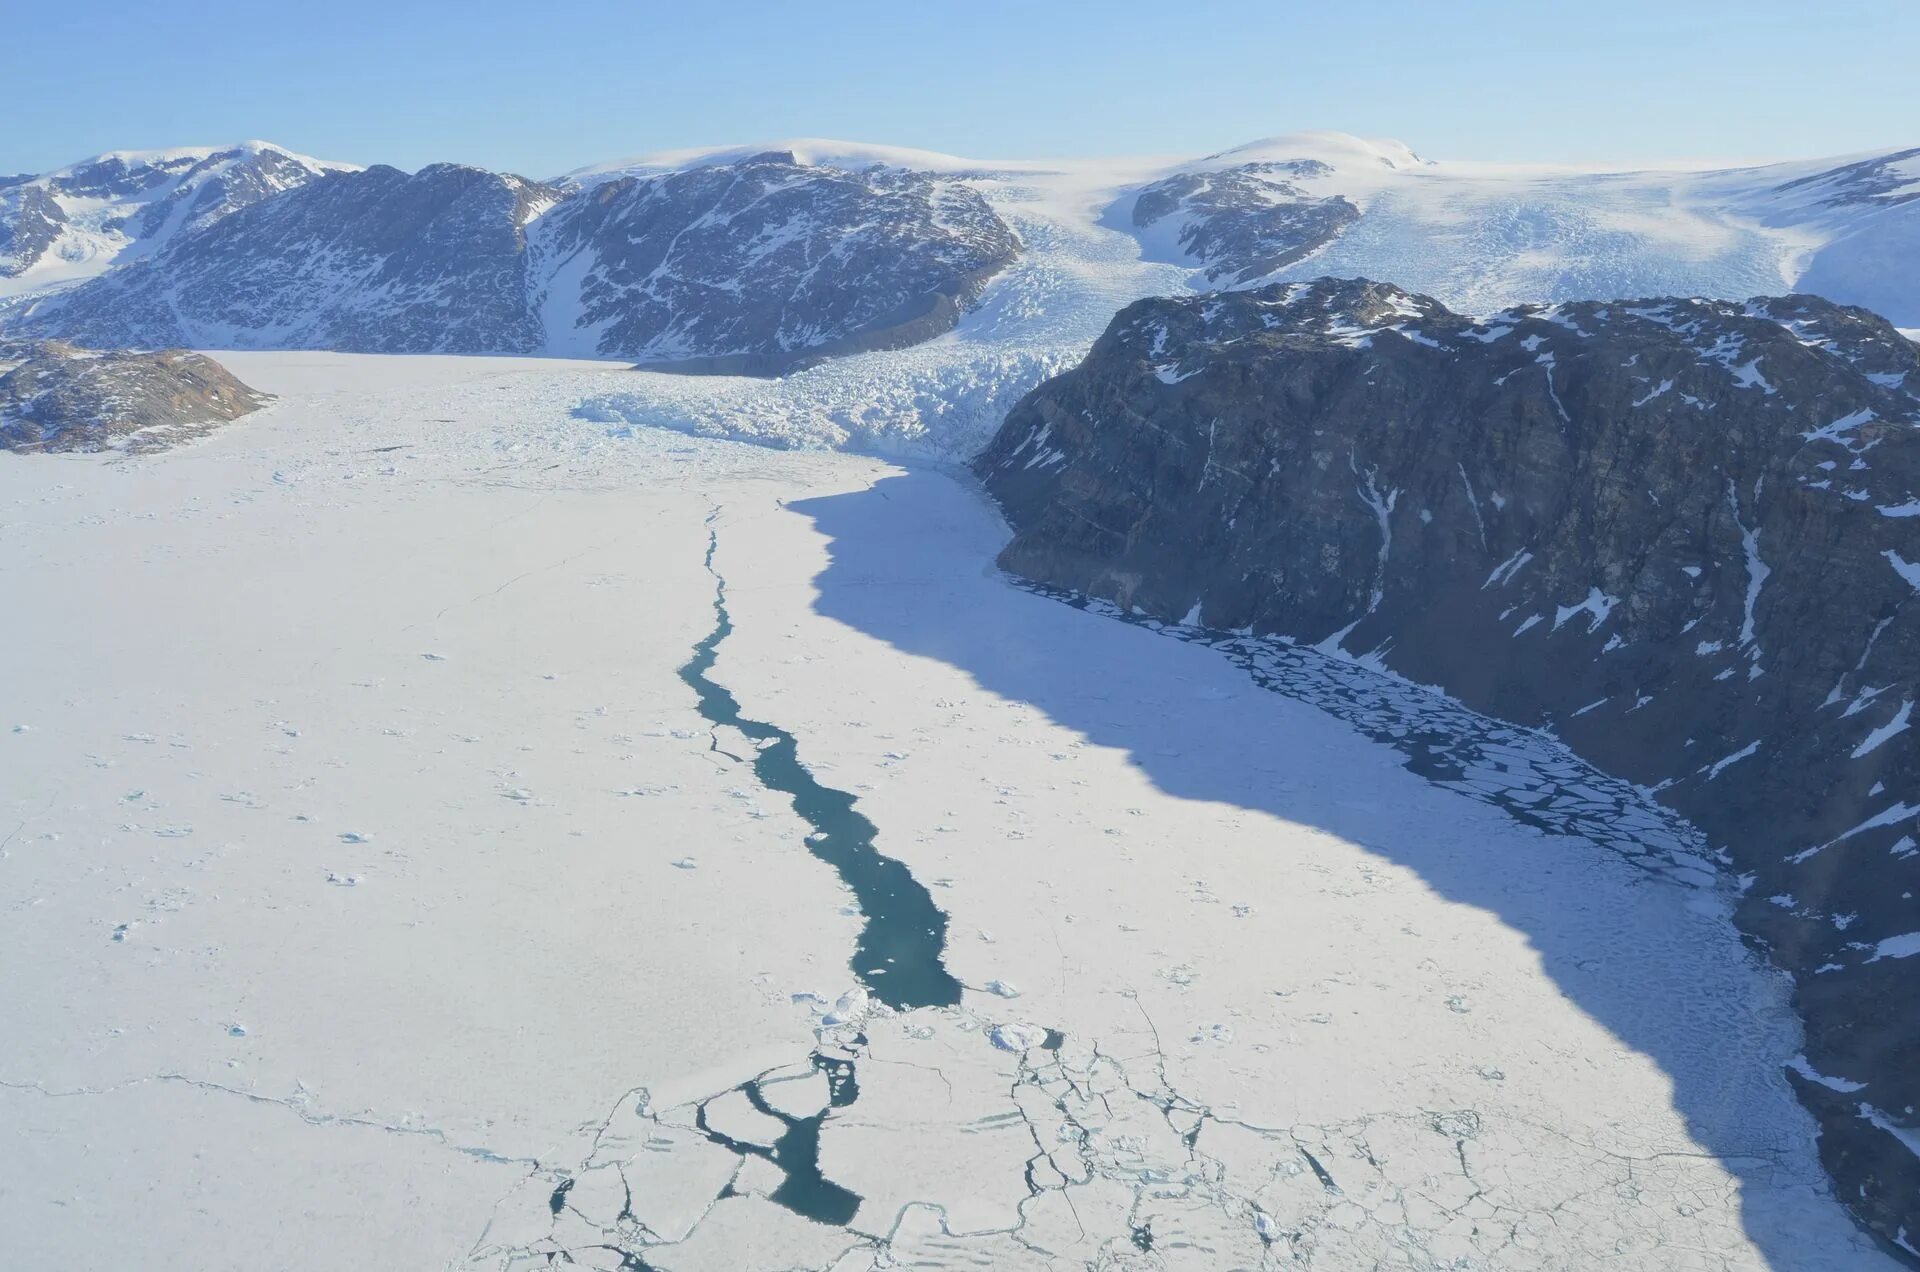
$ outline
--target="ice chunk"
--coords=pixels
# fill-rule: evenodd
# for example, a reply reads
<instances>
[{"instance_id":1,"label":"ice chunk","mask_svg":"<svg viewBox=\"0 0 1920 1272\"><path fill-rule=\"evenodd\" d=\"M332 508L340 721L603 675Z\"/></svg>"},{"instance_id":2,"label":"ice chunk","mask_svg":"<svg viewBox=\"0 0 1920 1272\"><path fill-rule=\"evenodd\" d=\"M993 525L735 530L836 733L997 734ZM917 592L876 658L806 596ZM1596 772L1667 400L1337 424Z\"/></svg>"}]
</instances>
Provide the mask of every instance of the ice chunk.
<instances>
[{"instance_id":1,"label":"ice chunk","mask_svg":"<svg viewBox=\"0 0 1920 1272\"><path fill-rule=\"evenodd\" d=\"M1006 1051L1021 1053L1042 1047L1047 1038L1047 1030L1040 1026L1022 1023L994 1024L988 1031L988 1039L995 1048Z\"/></svg>"}]
</instances>

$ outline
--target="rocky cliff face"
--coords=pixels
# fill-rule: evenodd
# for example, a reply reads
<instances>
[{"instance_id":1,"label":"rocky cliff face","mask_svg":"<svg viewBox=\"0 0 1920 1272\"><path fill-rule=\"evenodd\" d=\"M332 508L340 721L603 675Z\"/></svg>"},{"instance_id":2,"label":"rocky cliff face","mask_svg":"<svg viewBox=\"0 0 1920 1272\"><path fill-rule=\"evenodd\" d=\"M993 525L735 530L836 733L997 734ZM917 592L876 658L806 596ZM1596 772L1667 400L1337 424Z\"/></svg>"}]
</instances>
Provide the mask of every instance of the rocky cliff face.
<instances>
[{"instance_id":1,"label":"rocky cliff face","mask_svg":"<svg viewBox=\"0 0 1920 1272\"><path fill-rule=\"evenodd\" d=\"M833 354L912 343L946 331L1018 249L1018 241L975 191L949 179L879 167L856 173L772 154L674 172L620 178L585 187L544 184L468 167L437 164L410 175L385 167L333 174L181 237L162 252L37 303L17 325L27 334L133 347L322 348L373 352L556 353L627 358L689 370L775 374Z\"/></svg>"},{"instance_id":2,"label":"rocky cliff face","mask_svg":"<svg viewBox=\"0 0 1920 1272\"><path fill-rule=\"evenodd\" d=\"M246 386L214 360L182 349L143 353L83 350L58 342L0 343L0 447L17 452L125 451L138 453L160 449L197 436L259 408L269 399Z\"/></svg>"},{"instance_id":3,"label":"rocky cliff face","mask_svg":"<svg viewBox=\"0 0 1920 1272\"><path fill-rule=\"evenodd\" d=\"M1324 280L1185 299L1143 301L1123 311L1079 368L1040 387L1015 410L976 466L1016 529L1001 564L1022 575L1111 598L1165 619L1282 635L1443 687L1478 710L1552 728L1600 766L1654 789L1720 843L1742 889L1737 920L1794 979L1808 1046L1791 1079L1823 1125L1822 1151L1846 1201L1889 1241L1920 1235L1920 731L1910 730L1920 675L1920 350L1875 316L1802 295L1740 304L1671 299L1519 308L1476 323L1388 285Z\"/></svg>"}]
</instances>

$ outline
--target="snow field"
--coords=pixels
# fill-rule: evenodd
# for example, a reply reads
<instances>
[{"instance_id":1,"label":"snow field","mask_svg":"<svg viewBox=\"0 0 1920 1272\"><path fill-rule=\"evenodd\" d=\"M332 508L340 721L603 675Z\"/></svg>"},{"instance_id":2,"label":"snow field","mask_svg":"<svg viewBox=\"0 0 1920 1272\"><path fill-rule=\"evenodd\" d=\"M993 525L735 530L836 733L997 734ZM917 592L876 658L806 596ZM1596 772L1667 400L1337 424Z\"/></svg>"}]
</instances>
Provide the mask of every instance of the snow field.
<instances>
[{"instance_id":1,"label":"snow field","mask_svg":"<svg viewBox=\"0 0 1920 1272\"><path fill-rule=\"evenodd\" d=\"M1807 1120L1780 1076L1800 1047L1781 983L1748 959L1720 909L1595 845L1536 832L1407 772L1394 752L1307 705L1261 691L1225 656L1017 589L989 568L1005 530L972 489L945 475L845 455L775 452L637 426L615 437L574 410L628 374L533 360L235 355L232 370L282 401L199 444L141 460L0 456L0 584L19 614L0 743L0 860L13 920L0 927L0 1101L29 1135L0 1171L0 1222L21 1257L51 1266L244 1267L537 1267L562 1249L582 1266L694 1268L1144 1265L1181 1268L1402 1265L1861 1268L1880 1264L1826 1192ZM969 988L958 1007L893 1014L856 989L846 965L861 919L784 801L757 786L737 738L709 730L676 671L713 624L708 522L733 621L713 672L753 718L778 722L822 781L847 792L950 918L947 968ZM820 1114L818 1170L859 1204L844 1226L796 1214L782 1163L722 1148L699 1125L762 1147L786 1122ZM858 1099L826 1109L814 1055L857 1068ZM756 1081L774 1114L733 1093Z\"/></svg>"}]
</instances>

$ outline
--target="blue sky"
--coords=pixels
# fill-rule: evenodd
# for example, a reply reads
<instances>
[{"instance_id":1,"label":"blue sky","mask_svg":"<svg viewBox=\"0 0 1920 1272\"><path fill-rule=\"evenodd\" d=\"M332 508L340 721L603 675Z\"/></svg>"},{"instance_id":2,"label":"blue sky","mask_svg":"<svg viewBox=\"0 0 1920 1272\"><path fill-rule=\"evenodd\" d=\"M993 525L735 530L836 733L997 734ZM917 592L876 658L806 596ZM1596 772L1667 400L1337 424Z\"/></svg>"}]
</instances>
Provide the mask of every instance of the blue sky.
<instances>
[{"instance_id":1,"label":"blue sky","mask_svg":"<svg viewBox=\"0 0 1920 1272\"><path fill-rule=\"evenodd\" d=\"M1511 160L1610 160L1791 157L1920 144L1920 5L1908 0L1485 2L1470 0L1075 1L791 0L514 0L325 0L311 4L224 0L57 0L11 6L0 47L0 172L44 170L105 149L217 143L259 136L322 157L405 166L450 159L546 177L586 163L659 149L812 135L911 145L983 157L1214 150L1273 133L1320 127L1399 139L1430 156Z\"/></svg>"}]
</instances>

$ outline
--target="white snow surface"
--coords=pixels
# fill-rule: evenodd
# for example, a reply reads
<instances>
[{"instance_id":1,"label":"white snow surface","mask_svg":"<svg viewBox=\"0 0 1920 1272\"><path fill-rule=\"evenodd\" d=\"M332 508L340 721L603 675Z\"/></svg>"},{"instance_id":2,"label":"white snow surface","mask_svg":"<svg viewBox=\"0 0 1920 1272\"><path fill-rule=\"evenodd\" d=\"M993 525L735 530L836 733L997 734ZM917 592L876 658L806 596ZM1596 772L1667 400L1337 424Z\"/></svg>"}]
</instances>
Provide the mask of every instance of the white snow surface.
<instances>
[{"instance_id":1,"label":"white snow surface","mask_svg":"<svg viewBox=\"0 0 1920 1272\"><path fill-rule=\"evenodd\" d=\"M943 471L594 425L574 411L625 373L539 360L232 354L230 369L279 401L205 441L145 459L0 455L0 589L13 616L0 771L0 1119L20 1132L0 1162L0 1231L21 1266L180 1269L619 1267L622 1242L657 1269L1134 1266L1133 1227L1152 1230L1157 1267L1560 1267L1869 1269L1892 1266L1850 1224L1818 1168L1813 1125L1783 1076L1803 1051L1784 985L1743 950L1723 883L1670 881L1577 837L1545 835L1407 771L1396 752L1304 702L1260 690L1220 652L1033 595L989 568L1007 530L975 489ZM819 779L847 792L949 917L945 965L968 989L958 1007L893 1012L854 985L847 964L861 917L783 798L757 785L742 738L708 726L677 670L712 629L717 578L733 621L713 673L752 718L779 722ZM860 1201L847 1227L807 1221L774 1201L781 1170L702 1136L693 1116L762 1146L783 1125L731 1090L757 1077L783 1117L823 1111L821 1170ZM858 1100L829 1110L813 1052L856 1057Z\"/></svg>"}]
</instances>

